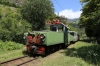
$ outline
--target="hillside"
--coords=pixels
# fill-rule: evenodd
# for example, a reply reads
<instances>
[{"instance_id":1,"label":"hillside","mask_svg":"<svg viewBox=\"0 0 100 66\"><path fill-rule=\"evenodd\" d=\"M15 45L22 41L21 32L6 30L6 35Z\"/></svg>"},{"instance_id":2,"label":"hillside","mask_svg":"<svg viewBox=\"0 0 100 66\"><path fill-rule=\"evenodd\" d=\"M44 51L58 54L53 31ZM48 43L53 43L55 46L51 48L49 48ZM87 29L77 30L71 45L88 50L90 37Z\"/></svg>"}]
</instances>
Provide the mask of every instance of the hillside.
<instances>
[{"instance_id":1,"label":"hillside","mask_svg":"<svg viewBox=\"0 0 100 66\"><path fill-rule=\"evenodd\" d=\"M22 5L25 0L0 0L0 4L2 4L10 6L18 7L22 6Z\"/></svg>"},{"instance_id":2,"label":"hillside","mask_svg":"<svg viewBox=\"0 0 100 66\"><path fill-rule=\"evenodd\" d=\"M78 22L79 20L79 18L75 19L67 19L67 22Z\"/></svg>"},{"instance_id":3,"label":"hillside","mask_svg":"<svg viewBox=\"0 0 100 66\"><path fill-rule=\"evenodd\" d=\"M23 19L22 18L21 14L20 13L20 8L11 7L3 5L0 5L0 39L6 41L7 40L16 41L20 42L22 38L22 36L21 36L24 32L28 30L26 27L29 27L30 25L28 22ZM15 39L19 37L20 37L20 39Z\"/></svg>"}]
</instances>

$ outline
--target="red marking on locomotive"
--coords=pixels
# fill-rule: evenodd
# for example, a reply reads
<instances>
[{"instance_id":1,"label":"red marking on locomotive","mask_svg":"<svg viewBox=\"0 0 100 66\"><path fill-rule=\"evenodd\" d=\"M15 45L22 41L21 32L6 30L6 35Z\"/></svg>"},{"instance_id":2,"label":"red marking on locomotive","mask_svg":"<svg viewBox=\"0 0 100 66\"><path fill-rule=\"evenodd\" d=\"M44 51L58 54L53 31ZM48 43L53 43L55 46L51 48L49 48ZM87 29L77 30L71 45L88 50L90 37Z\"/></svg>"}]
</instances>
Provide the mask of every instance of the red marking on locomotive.
<instances>
[{"instance_id":1,"label":"red marking on locomotive","mask_svg":"<svg viewBox=\"0 0 100 66\"><path fill-rule=\"evenodd\" d=\"M41 36L35 36L33 39L33 43L36 44L41 44L42 38L41 40Z\"/></svg>"},{"instance_id":2,"label":"red marking on locomotive","mask_svg":"<svg viewBox=\"0 0 100 66\"><path fill-rule=\"evenodd\" d=\"M32 40L32 36L28 36L27 39L28 39L28 43L32 43L33 41Z\"/></svg>"},{"instance_id":3,"label":"red marking on locomotive","mask_svg":"<svg viewBox=\"0 0 100 66\"><path fill-rule=\"evenodd\" d=\"M42 40L41 36L34 36L32 39L32 36L28 36L28 43L40 44L41 44Z\"/></svg>"},{"instance_id":4,"label":"red marking on locomotive","mask_svg":"<svg viewBox=\"0 0 100 66\"><path fill-rule=\"evenodd\" d=\"M38 49L38 51L45 51L45 47L44 46L40 46Z\"/></svg>"},{"instance_id":5,"label":"red marking on locomotive","mask_svg":"<svg viewBox=\"0 0 100 66\"><path fill-rule=\"evenodd\" d=\"M26 46L28 52L32 52L30 51L30 47L31 45L29 44L34 44L34 45L43 43L42 42L42 36L38 35L40 36L33 36L35 37L29 36L27 37L28 41L28 44ZM45 50L45 47L43 46L37 46L38 50L37 49L37 54L44 54Z\"/></svg>"},{"instance_id":6,"label":"red marking on locomotive","mask_svg":"<svg viewBox=\"0 0 100 66\"><path fill-rule=\"evenodd\" d=\"M40 46L39 48L38 46L38 50L37 54L44 54L45 50L45 47L44 46Z\"/></svg>"},{"instance_id":7,"label":"red marking on locomotive","mask_svg":"<svg viewBox=\"0 0 100 66\"><path fill-rule=\"evenodd\" d=\"M30 52L29 47L29 45L26 45L27 51Z\"/></svg>"},{"instance_id":8,"label":"red marking on locomotive","mask_svg":"<svg viewBox=\"0 0 100 66\"><path fill-rule=\"evenodd\" d=\"M42 38L41 40L41 36L37 36L37 42L35 43L40 44L41 44Z\"/></svg>"},{"instance_id":9,"label":"red marking on locomotive","mask_svg":"<svg viewBox=\"0 0 100 66\"><path fill-rule=\"evenodd\" d=\"M33 41L36 45L37 42L37 36L34 36Z\"/></svg>"}]
</instances>

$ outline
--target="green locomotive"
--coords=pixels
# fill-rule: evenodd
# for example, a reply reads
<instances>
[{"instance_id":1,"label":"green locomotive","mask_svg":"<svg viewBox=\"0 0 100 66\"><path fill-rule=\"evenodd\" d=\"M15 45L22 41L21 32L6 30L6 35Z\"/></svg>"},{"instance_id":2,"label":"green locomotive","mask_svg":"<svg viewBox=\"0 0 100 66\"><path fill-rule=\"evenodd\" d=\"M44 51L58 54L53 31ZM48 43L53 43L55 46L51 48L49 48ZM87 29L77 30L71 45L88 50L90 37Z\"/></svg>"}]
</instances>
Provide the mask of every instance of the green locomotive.
<instances>
[{"instance_id":1,"label":"green locomotive","mask_svg":"<svg viewBox=\"0 0 100 66\"><path fill-rule=\"evenodd\" d=\"M51 52L52 51L65 47L66 47L73 41L74 37L75 36L72 36L69 32L69 28L62 23L60 22L55 22L51 23L47 23L47 24L50 28L50 31L36 31L25 33L26 47L28 52L33 54L37 54L44 55Z\"/></svg>"}]
</instances>

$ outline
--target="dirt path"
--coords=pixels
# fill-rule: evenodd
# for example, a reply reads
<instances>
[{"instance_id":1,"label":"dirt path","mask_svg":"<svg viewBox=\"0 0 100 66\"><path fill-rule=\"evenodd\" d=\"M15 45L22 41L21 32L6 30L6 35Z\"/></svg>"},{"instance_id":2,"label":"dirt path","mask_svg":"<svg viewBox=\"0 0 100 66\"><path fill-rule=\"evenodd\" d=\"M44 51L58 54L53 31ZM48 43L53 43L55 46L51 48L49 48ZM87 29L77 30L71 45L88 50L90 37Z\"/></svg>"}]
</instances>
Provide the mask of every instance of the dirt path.
<instances>
[{"instance_id":1,"label":"dirt path","mask_svg":"<svg viewBox=\"0 0 100 66\"><path fill-rule=\"evenodd\" d=\"M67 47L68 48L72 48L74 44L72 44Z\"/></svg>"}]
</instances>

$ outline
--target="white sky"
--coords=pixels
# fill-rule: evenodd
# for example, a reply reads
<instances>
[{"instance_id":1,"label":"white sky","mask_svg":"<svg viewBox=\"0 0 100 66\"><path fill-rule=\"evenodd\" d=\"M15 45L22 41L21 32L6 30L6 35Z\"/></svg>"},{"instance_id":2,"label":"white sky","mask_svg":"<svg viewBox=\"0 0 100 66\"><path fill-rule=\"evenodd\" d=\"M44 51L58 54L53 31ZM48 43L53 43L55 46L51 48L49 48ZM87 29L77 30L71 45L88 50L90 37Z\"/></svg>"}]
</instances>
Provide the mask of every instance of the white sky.
<instances>
[{"instance_id":1,"label":"white sky","mask_svg":"<svg viewBox=\"0 0 100 66\"><path fill-rule=\"evenodd\" d=\"M71 9L67 10L69 9L65 9L65 10L59 12L59 16L65 16L65 17L70 19L79 18L82 12L83 11L77 11L75 12ZM56 14L57 14L57 13L56 12Z\"/></svg>"}]
</instances>

